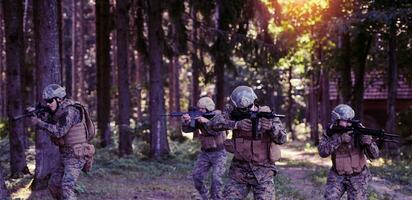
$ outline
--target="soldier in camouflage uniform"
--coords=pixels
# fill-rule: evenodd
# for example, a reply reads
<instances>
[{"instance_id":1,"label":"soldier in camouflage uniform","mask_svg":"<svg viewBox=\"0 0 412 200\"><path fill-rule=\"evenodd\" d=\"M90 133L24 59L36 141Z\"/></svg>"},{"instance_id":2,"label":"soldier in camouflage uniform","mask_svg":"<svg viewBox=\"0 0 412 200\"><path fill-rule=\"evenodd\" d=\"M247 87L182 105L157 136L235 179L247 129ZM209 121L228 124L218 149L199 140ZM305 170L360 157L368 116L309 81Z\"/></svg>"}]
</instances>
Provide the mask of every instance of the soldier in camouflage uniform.
<instances>
[{"instance_id":1,"label":"soldier in camouflage uniform","mask_svg":"<svg viewBox=\"0 0 412 200\"><path fill-rule=\"evenodd\" d=\"M36 116L32 117L31 122L37 128L45 130L50 136L53 142L59 146L60 156L60 166L51 176L48 189L55 199L73 200L77 199L74 191L75 183L87 161L86 154L92 152L85 152L86 148L94 153L94 147L90 147L87 143L86 136L86 129L83 118L84 118L84 107L78 103L66 98L66 92L64 88L56 84L49 84L43 91L42 97L45 101L51 112L46 116L41 117L41 119Z\"/></svg>"},{"instance_id":2,"label":"soldier in camouflage uniform","mask_svg":"<svg viewBox=\"0 0 412 200\"><path fill-rule=\"evenodd\" d=\"M225 171L226 153L224 149L223 143L226 138L225 132L221 131L214 131L210 129L205 125L209 120L203 117L198 117L196 120L198 127L191 127L190 124L191 119L189 115L187 114L182 116L182 128L183 132L192 132L199 128L200 132L199 139L201 143L201 152L198 156L193 172L193 178L195 187L203 200L208 200L208 190L204 183L204 179L211 167L212 169L212 177L210 193L210 199L221 199L222 177ZM215 105L212 99L208 97L201 97L196 105L201 112L214 112L217 114L221 112L215 109Z\"/></svg>"},{"instance_id":3,"label":"soldier in camouflage uniform","mask_svg":"<svg viewBox=\"0 0 412 200\"><path fill-rule=\"evenodd\" d=\"M257 111L266 112L272 112L268 106L259 106L254 103L257 97L252 88L245 86L240 86L235 88L230 97L231 101L233 105L228 105L225 111L222 115L215 116L212 120L208 122L207 126L216 131L229 130L233 130L233 135L231 140L225 140L225 146L227 151L235 154L229 170L229 180L224 189L223 195L223 199L245 199L250 191L252 190L255 199L269 200L275 198L275 191L273 179L276 174L275 162L280 158L280 150L278 146L286 142L286 133L279 118L269 119L263 118L259 119L257 131L263 134L261 138L253 138L252 129L252 123L250 119L245 119L238 121L233 120L230 113L234 110L241 112Z\"/></svg>"},{"instance_id":4,"label":"soldier in camouflage uniform","mask_svg":"<svg viewBox=\"0 0 412 200\"><path fill-rule=\"evenodd\" d=\"M376 144L372 139L371 136L363 135L360 142L361 146L359 147L355 147L355 142L351 132L329 134L325 133L318 146L320 156L325 158L331 155L333 165L328 174L324 197L328 200L333 200L340 199L347 190L348 199L353 200L365 200L367 199L366 195L368 183L371 179L371 174L367 166L366 158L373 159L379 157L379 150ZM332 112L332 123L330 128L337 127L346 127L351 126L350 120L354 118L355 114L353 110L350 106L343 104L339 104Z\"/></svg>"}]
</instances>

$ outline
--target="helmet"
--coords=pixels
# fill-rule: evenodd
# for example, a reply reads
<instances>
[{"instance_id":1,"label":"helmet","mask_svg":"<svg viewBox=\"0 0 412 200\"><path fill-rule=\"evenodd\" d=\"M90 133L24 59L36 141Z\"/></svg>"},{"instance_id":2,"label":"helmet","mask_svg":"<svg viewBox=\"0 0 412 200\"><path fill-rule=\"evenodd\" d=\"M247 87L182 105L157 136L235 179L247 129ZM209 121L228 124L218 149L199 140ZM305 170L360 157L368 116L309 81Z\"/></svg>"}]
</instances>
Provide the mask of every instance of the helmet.
<instances>
[{"instance_id":1,"label":"helmet","mask_svg":"<svg viewBox=\"0 0 412 200\"><path fill-rule=\"evenodd\" d=\"M66 95L66 93L65 88L57 84L50 84L46 86L43 91L42 96L43 99L47 99L58 98L63 99Z\"/></svg>"},{"instance_id":2,"label":"helmet","mask_svg":"<svg viewBox=\"0 0 412 200\"><path fill-rule=\"evenodd\" d=\"M257 95L256 95L251 87L245 86L239 86L235 88L231 94L230 98L235 107L240 108L246 108L253 104L256 99L257 99Z\"/></svg>"},{"instance_id":3,"label":"helmet","mask_svg":"<svg viewBox=\"0 0 412 200\"><path fill-rule=\"evenodd\" d=\"M205 110L211 111L215 110L215 103L213 101L210 97L203 97L199 99L197 103L197 107L200 108L207 109Z\"/></svg>"},{"instance_id":4,"label":"helmet","mask_svg":"<svg viewBox=\"0 0 412 200\"><path fill-rule=\"evenodd\" d=\"M331 114L331 119L333 122L339 120L350 120L354 118L355 114L354 110L349 106L345 104L341 104L337 106L333 109L333 110Z\"/></svg>"}]
</instances>

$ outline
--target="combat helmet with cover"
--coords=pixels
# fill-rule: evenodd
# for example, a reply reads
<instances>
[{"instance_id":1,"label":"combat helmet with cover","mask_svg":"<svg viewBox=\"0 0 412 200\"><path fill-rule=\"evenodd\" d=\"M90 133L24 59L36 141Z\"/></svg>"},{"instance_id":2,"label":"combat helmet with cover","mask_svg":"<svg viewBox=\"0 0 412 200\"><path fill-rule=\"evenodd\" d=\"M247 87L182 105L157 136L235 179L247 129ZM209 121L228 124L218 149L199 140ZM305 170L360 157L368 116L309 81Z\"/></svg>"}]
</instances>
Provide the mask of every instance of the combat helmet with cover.
<instances>
[{"instance_id":1,"label":"combat helmet with cover","mask_svg":"<svg viewBox=\"0 0 412 200\"><path fill-rule=\"evenodd\" d=\"M65 88L57 84L49 84L43 89L42 98L45 99L50 99L57 98L64 99L62 98L66 97L66 92Z\"/></svg>"},{"instance_id":2,"label":"combat helmet with cover","mask_svg":"<svg viewBox=\"0 0 412 200\"><path fill-rule=\"evenodd\" d=\"M341 105L336 106L333 110L331 114L331 118L332 122L334 122L338 120L351 120L355 117L355 113L353 109L348 105L344 104L339 104Z\"/></svg>"},{"instance_id":3,"label":"combat helmet with cover","mask_svg":"<svg viewBox=\"0 0 412 200\"><path fill-rule=\"evenodd\" d=\"M257 98L257 96L251 87L245 86L237 86L232 92L230 97L231 101L236 108L246 108L252 105Z\"/></svg>"},{"instance_id":4,"label":"combat helmet with cover","mask_svg":"<svg viewBox=\"0 0 412 200\"><path fill-rule=\"evenodd\" d=\"M201 97L198 101L197 103L197 107L200 108L205 109L210 112L211 111L215 110L215 104L211 98L206 96L205 97Z\"/></svg>"}]
</instances>

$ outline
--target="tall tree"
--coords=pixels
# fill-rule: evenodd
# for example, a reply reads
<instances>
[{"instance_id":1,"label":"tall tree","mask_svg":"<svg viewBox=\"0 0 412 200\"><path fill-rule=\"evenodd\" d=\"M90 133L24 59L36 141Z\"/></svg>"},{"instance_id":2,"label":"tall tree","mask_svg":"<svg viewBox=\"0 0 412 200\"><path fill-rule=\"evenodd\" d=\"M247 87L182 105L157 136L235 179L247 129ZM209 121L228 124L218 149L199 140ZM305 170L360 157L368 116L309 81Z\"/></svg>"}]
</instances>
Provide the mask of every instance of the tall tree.
<instances>
[{"instance_id":1,"label":"tall tree","mask_svg":"<svg viewBox=\"0 0 412 200\"><path fill-rule=\"evenodd\" d=\"M0 165L0 199L8 199L9 195L9 194L6 187L5 183L4 174L3 168Z\"/></svg>"},{"instance_id":2,"label":"tall tree","mask_svg":"<svg viewBox=\"0 0 412 200\"><path fill-rule=\"evenodd\" d=\"M395 133L396 121L396 102L397 94L398 72L398 68L396 56L397 48L397 38L396 34L397 30L396 25L396 19L392 19L389 25L388 58L388 91L387 108L387 112L388 116L386 124L386 130L391 133ZM386 146L388 151L388 153L392 153L397 152L398 148L394 148L394 145L387 144Z\"/></svg>"},{"instance_id":3,"label":"tall tree","mask_svg":"<svg viewBox=\"0 0 412 200\"><path fill-rule=\"evenodd\" d=\"M148 10L148 40L149 48L150 80L149 96L150 100L149 105L150 117L151 149L151 153L156 159L170 152L166 131L166 122L164 117L161 117L161 114L165 113L164 100L164 73L162 53L163 38L162 21L162 0L147 0Z\"/></svg>"},{"instance_id":4,"label":"tall tree","mask_svg":"<svg viewBox=\"0 0 412 200\"><path fill-rule=\"evenodd\" d=\"M74 98L75 94L73 92L74 75L73 70L75 66L74 60L75 60L73 52L75 51L75 37L76 33L75 22L75 1L71 1L65 0L64 1L60 1L60 3L62 10L63 17L62 28L63 31L61 32L62 36L62 54L63 60L62 64L65 77L65 81L64 82L68 97Z\"/></svg>"},{"instance_id":5,"label":"tall tree","mask_svg":"<svg viewBox=\"0 0 412 200\"><path fill-rule=\"evenodd\" d=\"M22 114L23 110L22 106L23 102L22 95L21 74L24 58L23 19L23 6L22 1L4 0L4 16L5 24L6 46L7 77L8 78L7 85L7 114L9 119L12 119L12 116ZM20 173L29 173L26 160L25 151L25 144L26 136L24 135L23 124L21 121L16 122L16 121L9 120L10 159L12 177L17 178Z\"/></svg>"},{"instance_id":6,"label":"tall tree","mask_svg":"<svg viewBox=\"0 0 412 200\"><path fill-rule=\"evenodd\" d=\"M4 57L3 53L4 45L3 40L4 42L4 32L3 27L4 29L3 16L3 1L0 1L0 48L0 74L2 74L5 72ZM7 99L6 92L6 77L5 77L1 75L0 78L0 119L2 119L6 117L6 109L6 97Z\"/></svg>"},{"instance_id":7,"label":"tall tree","mask_svg":"<svg viewBox=\"0 0 412 200\"><path fill-rule=\"evenodd\" d=\"M129 14L130 0L122 0L116 2L116 11L117 47L118 78L119 96L118 95L119 107L118 125L119 127L119 152L120 156L131 154L133 153L132 144L132 137L130 133L129 121L131 117L131 106L129 86L129 76L128 55Z\"/></svg>"},{"instance_id":8,"label":"tall tree","mask_svg":"<svg viewBox=\"0 0 412 200\"><path fill-rule=\"evenodd\" d=\"M97 39L96 44L96 53L97 75L97 102L98 128L101 135L101 146L105 147L111 143L111 136L109 124L110 116L110 74L111 70L110 61L110 42L109 38L110 32L110 7L109 0L97 0L96 3L96 35Z\"/></svg>"},{"instance_id":9,"label":"tall tree","mask_svg":"<svg viewBox=\"0 0 412 200\"><path fill-rule=\"evenodd\" d=\"M42 97L42 90L48 85L54 83L61 84L61 62L59 52L59 48L58 11L58 0L40 0L38 1L33 1L34 12L37 15L34 15L36 50L36 76L38 79L36 83L37 91L37 101L41 103ZM35 143L36 153L36 164L34 180L31 186L33 190L39 190L47 187L48 179L49 175L60 165L58 147L52 143L49 136L45 131L37 130Z\"/></svg>"}]
</instances>

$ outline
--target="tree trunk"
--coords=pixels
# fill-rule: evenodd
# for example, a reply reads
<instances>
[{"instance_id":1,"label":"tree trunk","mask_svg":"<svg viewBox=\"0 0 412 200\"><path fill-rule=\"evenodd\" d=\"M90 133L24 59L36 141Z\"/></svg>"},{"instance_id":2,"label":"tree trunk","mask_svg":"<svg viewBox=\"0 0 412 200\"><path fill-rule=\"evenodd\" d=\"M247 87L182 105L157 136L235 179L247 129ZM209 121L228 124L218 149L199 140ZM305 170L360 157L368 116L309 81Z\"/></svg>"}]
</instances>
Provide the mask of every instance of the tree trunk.
<instances>
[{"instance_id":1,"label":"tree trunk","mask_svg":"<svg viewBox=\"0 0 412 200\"><path fill-rule=\"evenodd\" d=\"M340 102L345 104L349 104L351 99L351 90L352 86L351 71L351 48L350 35L348 32L344 32L342 36L342 42L343 46L342 53L343 53L342 57L343 65L340 66L340 71L341 77L340 84L339 86L341 99Z\"/></svg>"},{"instance_id":2,"label":"tree trunk","mask_svg":"<svg viewBox=\"0 0 412 200\"><path fill-rule=\"evenodd\" d=\"M292 140L296 140L297 138L296 134L293 129L292 127L293 121L293 116L292 111L294 103L293 101L294 101L292 97L292 81L291 83L292 77L292 66L290 66L288 70L288 86L289 84L288 91L288 99L287 116L287 127L291 133L291 136Z\"/></svg>"},{"instance_id":3,"label":"tree trunk","mask_svg":"<svg viewBox=\"0 0 412 200\"><path fill-rule=\"evenodd\" d=\"M169 154L170 151L167 138L166 129L166 125L164 117L160 116L160 115L165 113L164 102L164 72L162 54L163 35L162 30L162 17L161 0L147 0L148 8L148 35L150 72L150 87L149 92L150 102L149 104L150 116L151 147L151 155L159 159L162 155Z\"/></svg>"},{"instance_id":4,"label":"tree trunk","mask_svg":"<svg viewBox=\"0 0 412 200\"><path fill-rule=\"evenodd\" d=\"M110 21L109 0L100 0L96 2L96 53L97 75L97 102L98 128L101 135L101 146L105 147L111 144L111 134L109 125L110 117L110 79L111 81L110 74L111 70L110 61L110 39L109 41L110 27L109 25Z\"/></svg>"},{"instance_id":5,"label":"tree trunk","mask_svg":"<svg viewBox=\"0 0 412 200\"><path fill-rule=\"evenodd\" d=\"M388 91L387 110L388 116L386 124L386 130L390 133L395 133L396 119L396 103L397 93L398 73L398 69L396 55L397 48L396 33L396 26L395 22L391 22L389 29L389 42L388 57L389 61L388 72ZM389 156L394 156L399 157L398 150L399 152L399 146L395 144L385 143L385 149Z\"/></svg>"},{"instance_id":6,"label":"tree trunk","mask_svg":"<svg viewBox=\"0 0 412 200\"><path fill-rule=\"evenodd\" d=\"M365 69L367 60L367 56L369 52L371 45L372 41L372 37L370 34L366 33L363 31L357 35L356 42L357 45L360 45L357 52L360 52L356 55L358 67L354 68L355 80L353 91L353 95L352 106L356 114L355 117L360 120L364 119L363 118L363 105L364 87L364 83Z\"/></svg>"},{"instance_id":7,"label":"tree trunk","mask_svg":"<svg viewBox=\"0 0 412 200\"><path fill-rule=\"evenodd\" d=\"M322 95L322 100L321 104L322 104L321 108L322 112L322 125L324 131L328 126L328 124L331 118L330 113L331 115L331 107L329 91L329 71L327 67L325 66L323 66L321 70L321 82L322 92L321 97Z\"/></svg>"},{"instance_id":8,"label":"tree trunk","mask_svg":"<svg viewBox=\"0 0 412 200\"><path fill-rule=\"evenodd\" d=\"M4 173L3 169L4 168L0 167L0 199L7 199L9 198L9 194L5 184Z\"/></svg>"},{"instance_id":9,"label":"tree trunk","mask_svg":"<svg viewBox=\"0 0 412 200\"><path fill-rule=\"evenodd\" d=\"M224 77L227 53L228 52L224 50L228 48L228 43L222 34L218 34L217 39L215 46L215 65L214 67L216 79L216 105L217 109L222 110L223 110L225 102L225 95L226 95L224 90L225 86ZM219 29L223 31L227 31L228 27L228 26L221 17L225 15L224 10L226 10L222 8L222 0L218 0L216 3L216 9L218 14L216 18L217 18L218 28Z\"/></svg>"},{"instance_id":10,"label":"tree trunk","mask_svg":"<svg viewBox=\"0 0 412 200\"><path fill-rule=\"evenodd\" d=\"M42 102L42 90L48 85L54 83L61 84L61 67L59 51L58 21L58 2L55 0L44 0L42 1L34 1L34 17L36 45L36 59L37 73L36 77L38 77L37 84L37 101ZM60 165L58 147L51 143L51 142L47 132L41 130L37 130L35 147L36 149L36 161L35 176L31 186L33 190L39 190L47 188L48 176Z\"/></svg>"},{"instance_id":11,"label":"tree trunk","mask_svg":"<svg viewBox=\"0 0 412 200\"><path fill-rule=\"evenodd\" d=\"M180 100L179 79L179 67L178 58L177 56L173 56L170 61L169 66L169 111L172 112L180 112ZM169 127L173 127L175 129L171 131L172 135L172 139L181 139L183 136L181 131L180 130L180 118L175 118L169 117Z\"/></svg>"},{"instance_id":12,"label":"tree trunk","mask_svg":"<svg viewBox=\"0 0 412 200\"><path fill-rule=\"evenodd\" d=\"M117 15L116 14L117 42L117 55L118 69L119 103L119 115L118 119L119 131L119 152L120 156L132 154L133 153L132 142L132 138L129 125L130 125L131 111L131 106L129 86L128 46L129 17L128 17L130 2L129 0L125 0L121 1L118 1L116 5Z\"/></svg>"},{"instance_id":13,"label":"tree trunk","mask_svg":"<svg viewBox=\"0 0 412 200\"><path fill-rule=\"evenodd\" d=\"M23 65L24 57L23 17L23 6L21 1L5 0L4 3L4 18L5 24L6 46L6 58L7 66L6 75L8 79L7 84L7 111L8 119L12 119L13 116L23 114L22 104L23 105L22 95L21 74ZM25 143L26 137L24 134L24 130L22 121L15 121L9 120L10 157L11 177L18 178L23 173L27 174L29 171L27 167L25 152Z\"/></svg>"},{"instance_id":14,"label":"tree trunk","mask_svg":"<svg viewBox=\"0 0 412 200\"><path fill-rule=\"evenodd\" d=\"M4 24L3 15L3 3L4 2L0 1L0 49L0 119L6 118L6 106L7 108L6 101L7 96L6 93L6 77L2 75L4 74L6 70L4 69L6 68L4 62L4 53L3 55L4 47L3 43L4 41L4 32L3 28L4 28L3 22Z\"/></svg>"},{"instance_id":15,"label":"tree trunk","mask_svg":"<svg viewBox=\"0 0 412 200\"><path fill-rule=\"evenodd\" d=\"M318 87L316 83L317 82L316 73L315 71L312 71L311 75L310 73L311 78L309 92L309 113L310 120L309 118L310 124L310 139L316 146L319 142L318 123L318 105L317 96Z\"/></svg>"},{"instance_id":16,"label":"tree trunk","mask_svg":"<svg viewBox=\"0 0 412 200\"><path fill-rule=\"evenodd\" d=\"M65 81L64 81L67 94L67 97L72 98L74 97L73 89L72 85L75 81L73 80L74 76L73 71L75 64L72 60L74 50L75 38L74 40L76 30L75 27L75 21L73 16L75 16L74 5L73 1L63 0L65 1L61 1L63 12L63 29L62 33L63 43L63 63L62 61L65 77ZM74 56L73 59L74 61Z\"/></svg>"},{"instance_id":17,"label":"tree trunk","mask_svg":"<svg viewBox=\"0 0 412 200\"><path fill-rule=\"evenodd\" d=\"M86 47L84 39L86 33L85 33L84 29L85 25L84 18L84 14L83 10L84 6L84 1L80 1L79 7L77 8L76 9L77 20L79 25L77 38L78 46L78 50L74 52L75 57L79 59L78 60L76 67L77 71L76 71L78 78L76 90L77 100L84 103L85 101L84 96L86 88L85 85L86 85L85 78L85 62L84 58L85 54L85 47Z\"/></svg>"}]
</instances>

